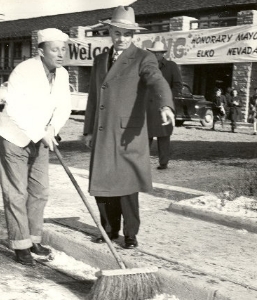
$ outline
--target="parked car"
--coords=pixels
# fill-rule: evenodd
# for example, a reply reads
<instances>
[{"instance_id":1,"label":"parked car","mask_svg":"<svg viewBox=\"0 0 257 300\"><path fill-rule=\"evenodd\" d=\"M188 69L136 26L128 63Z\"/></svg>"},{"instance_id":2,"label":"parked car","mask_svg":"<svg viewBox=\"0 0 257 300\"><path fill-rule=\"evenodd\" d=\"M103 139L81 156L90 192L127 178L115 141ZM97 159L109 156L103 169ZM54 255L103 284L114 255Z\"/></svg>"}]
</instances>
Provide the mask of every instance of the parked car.
<instances>
[{"instance_id":1,"label":"parked car","mask_svg":"<svg viewBox=\"0 0 257 300\"><path fill-rule=\"evenodd\" d=\"M72 105L72 112L75 113L82 111L86 111L85 110L87 103L88 93L77 92L75 88L70 84L71 99ZM8 82L5 82L0 85L0 111L2 111L4 107L5 103L5 99L7 92Z\"/></svg>"},{"instance_id":2,"label":"parked car","mask_svg":"<svg viewBox=\"0 0 257 300\"><path fill-rule=\"evenodd\" d=\"M185 121L196 121L200 122L203 126L207 127L211 127L213 123L213 102L207 101L203 95L193 95L190 88L187 84L183 83L182 91L180 95L174 99L175 103L176 111L176 126L182 126ZM82 111L85 111L87 103L88 94L86 93L77 92L74 87L70 83L70 89L72 97L72 113L78 113Z\"/></svg>"},{"instance_id":3,"label":"parked car","mask_svg":"<svg viewBox=\"0 0 257 300\"><path fill-rule=\"evenodd\" d=\"M4 107L6 99L7 92L8 82L5 82L1 84L0 87L0 111L2 111Z\"/></svg>"},{"instance_id":4,"label":"parked car","mask_svg":"<svg viewBox=\"0 0 257 300\"><path fill-rule=\"evenodd\" d=\"M85 111L87 103L88 95L88 93L78 92L76 90L72 84L70 84L71 100L72 109L72 113L77 113L81 111Z\"/></svg>"},{"instance_id":5,"label":"parked car","mask_svg":"<svg viewBox=\"0 0 257 300\"><path fill-rule=\"evenodd\" d=\"M193 95L190 88L187 84L183 83L182 93L174 99L175 103L176 113L176 126L182 126L185 121L200 121L201 124L206 127L211 127L213 123L213 102L207 101L203 95Z\"/></svg>"}]
</instances>

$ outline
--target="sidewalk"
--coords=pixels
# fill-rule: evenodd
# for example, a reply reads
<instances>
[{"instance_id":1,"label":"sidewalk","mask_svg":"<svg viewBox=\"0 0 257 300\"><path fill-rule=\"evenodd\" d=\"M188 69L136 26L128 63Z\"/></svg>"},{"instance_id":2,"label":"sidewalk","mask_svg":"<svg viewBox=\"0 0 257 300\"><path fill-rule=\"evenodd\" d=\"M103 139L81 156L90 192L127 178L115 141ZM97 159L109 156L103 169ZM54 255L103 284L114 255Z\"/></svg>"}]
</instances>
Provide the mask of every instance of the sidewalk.
<instances>
[{"instance_id":1,"label":"sidewalk","mask_svg":"<svg viewBox=\"0 0 257 300\"><path fill-rule=\"evenodd\" d=\"M3 245L1 240L0 247L0 293L1 291L0 300L50 300L84 300L86 294L88 294L92 284L89 280L81 280L75 279L71 276L57 270L49 267L41 263L37 263L37 268L30 268L14 262L13 255L13 251L7 249L5 245Z\"/></svg>"},{"instance_id":2,"label":"sidewalk","mask_svg":"<svg viewBox=\"0 0 257 300\"><path fill-rule=\"evenodd\" d=\"M221 300L225 299L242 300L252 300L257 299L257 270L256 266L257 256L256 250L257 240L256 234L197 219L192 219L182 215L173 213L167 209L173 201L168 199L169 187L161 184L155 184L159 191L158 195L140 194L141 229L138 236L139 246L136 250L124 250L121 246L123 242L123 235L114 245L128 266L141 266L154 265L159 267L159 272L163 286L163 292L176 296L181 300ZM50 199L45 212L44 243L68 254L90 265L103 269L119 269L107 246L93 243L91 239L100 234L81 199L61 166L51 164L50 169ZM88 172L80 169L70 168L83 191L88 198L97 215L98 211L96 207L94 198L87 194ZM189 194L204 195L200 192L187 189Z\"/></svg>"}]
</instances>

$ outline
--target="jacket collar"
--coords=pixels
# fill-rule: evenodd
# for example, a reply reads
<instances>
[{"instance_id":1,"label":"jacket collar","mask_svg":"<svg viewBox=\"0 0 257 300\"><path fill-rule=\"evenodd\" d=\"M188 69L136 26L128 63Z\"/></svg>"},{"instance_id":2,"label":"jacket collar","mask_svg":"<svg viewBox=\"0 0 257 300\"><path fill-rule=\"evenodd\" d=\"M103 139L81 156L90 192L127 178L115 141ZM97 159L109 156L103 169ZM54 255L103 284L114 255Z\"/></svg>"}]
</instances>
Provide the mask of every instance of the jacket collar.
<instances>
[{"instance_id":1,"label":"jacket collar","mask_svg":"<svg viewBox=\"0 0 257 300\"><path fill-rule=\"evenodd\" d=\"M166 65L167 64L167 60L165 58L161 58L163 59L159 62L159 67L160 69Z\"/></svg>"},{"instance_id":2,"label":"jacket collar","mask_svg":"<svg viewBox=\"0 0 257 300\"><path fill-rule=\"evenodd\" d=\"M106 73L105 71L106 77L105 75L105 80L109 80L113 78L114 77L116 77L125 70L135 57L135 55L137 47L132 43L131 44L128 49L124 50L119 56L117 60L110 69L108 72L108 66L110 54L111 56L113 52L113 47L109 50L103 58L105 61L103 62L105 69Z\"/></svg>"}]
</instances>

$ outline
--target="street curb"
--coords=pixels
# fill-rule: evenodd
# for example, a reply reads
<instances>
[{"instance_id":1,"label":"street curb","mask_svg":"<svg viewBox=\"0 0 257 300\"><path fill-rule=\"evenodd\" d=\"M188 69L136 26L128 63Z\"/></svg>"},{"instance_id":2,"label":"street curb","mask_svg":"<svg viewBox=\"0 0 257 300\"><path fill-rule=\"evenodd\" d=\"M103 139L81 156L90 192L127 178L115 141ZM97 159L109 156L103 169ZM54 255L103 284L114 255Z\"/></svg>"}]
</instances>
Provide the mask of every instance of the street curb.
<instances>
[{"instance_id":1,"label":"street curb","mask_svg":"<svg viewBox=\"0 0 257 300\"><path fill-rule=\"evenodd\" d=\"M171 203L168 208L168 211L183 215L188 217L197 218L202 220L211 222L242 230L242 229L246 230L250 232L257 233L257 221L254 221L249 218L250 219L245 219L238 216L231 216L206 210L202 210L198 208L195 208L191 205L182 204L178 203Z\"/></svg>"},{"instance_id":2,"label":"street curb","mask_svg":"<svg viewBox=\"0 0 257 300\"><path fill-rule=\"evenodd\" d=\"M153 255L150 255L143 251L140 251L140 248L133 250L125 250L115 244L116 249L122 257L123 260L129 268L150 266L153 265L159 268L158 274L160 278L162 286L162 292L167 294L174 295L181 300L231 300L254 299L256 292L250 291L246 288L220 278L192 269L188 265L187 267L175 262L173 263ZM44 225L43 240L43 244L49 245L57 250L62 251L76 259L81 261L95 268L104 269L119 269L117 264L106 244L98 244L92 243L92 238L84 233L54 224L48 223Z\"/></svg>"}]
</instances>

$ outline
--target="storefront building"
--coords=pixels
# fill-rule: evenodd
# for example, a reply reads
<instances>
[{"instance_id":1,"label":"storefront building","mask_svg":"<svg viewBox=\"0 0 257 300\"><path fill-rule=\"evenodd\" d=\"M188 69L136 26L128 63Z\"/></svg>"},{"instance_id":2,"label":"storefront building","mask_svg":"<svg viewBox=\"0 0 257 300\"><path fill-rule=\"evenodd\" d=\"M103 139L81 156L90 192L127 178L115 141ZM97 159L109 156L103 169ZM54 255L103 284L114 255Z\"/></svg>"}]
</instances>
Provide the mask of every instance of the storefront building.
<instances>
[{"instance_id":1,"label":"storefront building","mask_svg":"<svg viewBox=\"0 0 257 300\"><path fill-rule=\"evenodd\" d=\"M151 47L152 41L162 40L168 49L167 58L176 61L181 69L183 81L190 86L194 94L204 94L207 100L212 100L215 87L221 87L225 93L227 86L238 90L244 104L243 110L244 120L247 121L249 97L253 94L253 90L257 85L257 6L256 1L229 1L204 1L197 9L195 1L182 1L154 0L139 0L132 4L135 10L137 21L140 25L149 29L146 33L136 33L134 40L138 46L144 48ZM42 18L29 19L27 31L23 30L23 35L19 34L2 38L2 26L0 30L0 82L6 81L12 69L21 61L35 55L37 51L36 42L36 34L39 29L50 27L59 28L70 34L74 41L68 45L69 49L66 62L66 66L69 71L71 84L80 92L88 92L89 86L89 79L94 57L101 52L106 51L111 44L106 28L99 26L98 20L110 18L113 9L79 13L54 16ZM73 20L67 19L67 15L77 17ZM0 24L10 26L11 21ZM37 24L33 26L28 26L32 21ZM179 2L176 7L173 2ZM168 7L173 5L173 9Z\"/></svg>"},{"instance_id":2,"label":"storefront building","mask_svg":"<svg viewBox=\"0 0 257 300\"><path fill-rule=\"evenodd\" d=\"M189 85L195 94L200 94L205 95L206 99L211 101L216 87L220 88L225 92L228 87L237 89L244 104L242 111L245 121L247 121L249 101L250 96L253 92L254 87L257 87L257 11L240 11L237 17L237 25L226 27L220 27L201 29L189 29L197 20L186 16L171 18L169 25L169 32L164 32L136 34L133 39L136 45L144 49L151 47L152 43L157 40L163 41L168 50L165 57L174 61L180 66L182 74L183 81ZM107 50L111 43L109 36L86 36L91 33L82 27L76 27L71 29L71 34L74 38L74 43L69 44L69 54L67 65L71 66L70 71L75 87L81 84L80 80L87 82L90 71L84 68L92 67L94 56Z\"/></svg>"}]
</instances>

